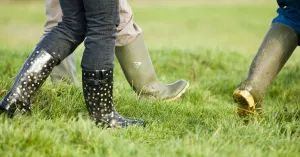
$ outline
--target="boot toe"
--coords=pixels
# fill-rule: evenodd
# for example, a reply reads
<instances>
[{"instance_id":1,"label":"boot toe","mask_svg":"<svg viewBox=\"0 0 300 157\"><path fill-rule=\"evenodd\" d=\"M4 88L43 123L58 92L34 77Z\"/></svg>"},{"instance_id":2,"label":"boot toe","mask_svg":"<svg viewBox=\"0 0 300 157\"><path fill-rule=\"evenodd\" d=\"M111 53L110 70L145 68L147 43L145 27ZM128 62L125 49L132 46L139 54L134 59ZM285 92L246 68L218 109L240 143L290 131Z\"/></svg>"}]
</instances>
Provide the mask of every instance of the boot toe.
<instances>
[{"instance_id":1,"label":"boot toe","mask_svg":"<svg viewBox=\"0 0 300 157\"><path fill-rule=\"evenodd\" d=\"M144 120L140 119L136 120L134 120L133 124L136 125L142 126L145 127L146 126Z\"/></svg>"},{"instance_id":2,"label":"boot toe","mask_svg":"<svg viewBox=\"0 0 300 157\"><path fill-rule=\"evenodd\" d=\"M144 120L139 119L135 120L128 120L129 119L122 121L122 122L115 126L115 127L122 128L128 127L131 126L136 126L134 125L138 126L142 126L145 127L145 123Z\"/></svg>"},{"instance_id":3,"label":"boot toe","mask_svg":"<svg viewBox=\"0 0 300 157\"><path fill-rule=\"evenodd\" d=\"M185 94L185 92L189 86L189 82L188 82L184 80L179 80L171 84L168 84L167 86L167 90L162 94L165 95L165 99L168 101L173 101L179 98L184 92Z\"/></svg>"}]
</instances>

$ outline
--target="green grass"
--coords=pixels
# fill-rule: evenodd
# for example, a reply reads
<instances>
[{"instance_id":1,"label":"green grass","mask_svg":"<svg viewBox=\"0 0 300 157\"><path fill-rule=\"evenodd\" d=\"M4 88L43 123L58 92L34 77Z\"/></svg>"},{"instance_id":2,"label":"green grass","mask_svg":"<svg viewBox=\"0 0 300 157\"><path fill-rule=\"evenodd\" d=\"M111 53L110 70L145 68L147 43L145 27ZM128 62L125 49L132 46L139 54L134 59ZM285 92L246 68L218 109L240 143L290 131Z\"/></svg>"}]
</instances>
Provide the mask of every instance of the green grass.
<instances>
[{"instance_id":1,"label":"green grass","mask_svg":"<svg viewBox=\"0 0 300 157\"><path fill-rule=\"evenodd\" d=\"M278 156L295 157L300 155L300 108L299 104L300 54L296 51L268 90L265 101L264 113L260 119L255 119L246 125L235 113L235 105L232 101L231 96L233 90L246 76L252 59L269 26L272 19L276 14L276 5L265 3L259 4L219 5L208 4L204 5L154 5L148 6L135 3L133 7L136 21L143 29L145 38L159 79L163 82L168 83L183 78L189 81L191 85L188 91L178 101L167 103L162 101L147 99L139 99L129 87L116 60L114 96L117 110L125 116L145 119L147 124L146 128L138 127L133 127L122 129L100 129L94 126L88 117L83 98L81 88L66 84L55 86L48 80L34 99L32 116L20 116L10 120L4 115L0 115L0 156L6 157L49 156L131 156L148 157L157 156L184 156L188 157L201 156L254 156L271 157ZM17 4L9 3L0 4L0 89L8 89L26 57L34 47L41 34L44 21L43 2L26 3ZM80 63L83 47L78 48L77 62Z\"/></svg>"}]
</instances>

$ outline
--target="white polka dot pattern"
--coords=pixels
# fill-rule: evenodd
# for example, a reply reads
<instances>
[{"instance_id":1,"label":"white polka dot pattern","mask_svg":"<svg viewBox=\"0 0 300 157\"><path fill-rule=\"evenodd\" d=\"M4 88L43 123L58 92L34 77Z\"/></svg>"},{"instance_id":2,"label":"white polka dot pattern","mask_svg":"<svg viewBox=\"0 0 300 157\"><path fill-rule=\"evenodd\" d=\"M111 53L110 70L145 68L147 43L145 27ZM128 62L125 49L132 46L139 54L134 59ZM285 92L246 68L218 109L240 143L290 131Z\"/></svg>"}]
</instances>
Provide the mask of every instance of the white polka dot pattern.
<instances>
[{"instance_id":1,"label":"white polka dot pattern","mask_svg":"<svg viewBox=\"0 0 300 157\"><path fill-rule=\"evenodd\" d=\"M144 125L144 122L141 120L132 120L126 119L119 115L117 111L115 110L113 100L113 69L109 70L97 70L91 71L83 70L82 75L84 96L88 111L91 117L96 123L98 126L105 127L125 127L129 125L137 124Z\"/></svg>"},{"instance_id":2,"label":"white polka dot pattern","mask_svg":"<svg viewBox=\"0 0 300 157\"><path fill-rule=\"evenodd\" d=\"M57 65L58 61L54 59L51 55L44 50L34 50L30 55L25 62L14 83L11 89L0 103L0 107L8 110L9 117L13 117L16 111L23 113L30 112L31 110L31 99L32 97L44 82L47 78L55 65Z\"/></svg>"}]
</instances>

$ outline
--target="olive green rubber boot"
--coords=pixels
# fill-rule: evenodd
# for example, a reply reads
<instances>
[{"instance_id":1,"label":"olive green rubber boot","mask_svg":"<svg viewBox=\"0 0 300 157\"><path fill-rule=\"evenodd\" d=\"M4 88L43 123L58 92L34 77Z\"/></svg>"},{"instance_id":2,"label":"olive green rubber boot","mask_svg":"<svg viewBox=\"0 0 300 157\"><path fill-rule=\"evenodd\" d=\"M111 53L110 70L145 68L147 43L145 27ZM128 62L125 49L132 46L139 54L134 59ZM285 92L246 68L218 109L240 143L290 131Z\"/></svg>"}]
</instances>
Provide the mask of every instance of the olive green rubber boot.
<instances>
[{"instance_id":1,"label":"olive green rubber boot","mask_svg":"<svg viewBox=\"0 0 300 157\"><path fill-rule=\"evenodd\" d=\"M234 101L238 104L238 114L242 116L261 112L261 110L264 98L264 95L268 87L280 71L295 49L299 43L299 38L295 30L286 25L279 23L274 23L269 30L251 65L249 73L247 79L240 84L238 88L234 90L233 97Z\"/></svg>"},{"instance_id":2,"label":"olive green rubber boot","mask_svg":"<svg viewBox=\"0 0 300 157\"><path fill-rule=\"evenodd\" d=\"M116 47L116 51L115 53L123 71L128 82L132 87L138 95L144 96L148 96L169 101L175 100L181 96L186 90L189 86L188 82L184 80L179 80L171 84L166 84L162 83L157 79L155 71L149 54L147 49L142 35L140 33L133 41L126 45L121 47Z\"/></svg>"}]
</instances>

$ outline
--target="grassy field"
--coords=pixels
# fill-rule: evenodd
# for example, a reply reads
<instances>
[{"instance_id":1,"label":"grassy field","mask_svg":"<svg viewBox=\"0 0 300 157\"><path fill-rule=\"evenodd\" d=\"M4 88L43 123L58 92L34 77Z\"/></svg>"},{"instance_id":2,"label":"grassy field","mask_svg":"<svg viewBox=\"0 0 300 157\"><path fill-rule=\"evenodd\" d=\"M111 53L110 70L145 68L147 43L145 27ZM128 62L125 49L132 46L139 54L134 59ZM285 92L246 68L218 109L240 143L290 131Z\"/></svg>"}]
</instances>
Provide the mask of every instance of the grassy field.
<instances>
[{"instance_id":1,"label":"grassy field","mask_svg":"<svg viewBox=\"0 0 300 157\"><path fill-rule=\"evenodd\" d=\"M151 54L159 79L163 82L168 83L180 78L188 80L191 85L188 91L178 101L167 103L162 101L147 99L139 99L128 85L116 59L115 78L115 98L116 108L125 116L130 117L143 118L147 124L146 128L138 127L133 127L122 129L100 129L94 126L88 117L80 87L66 84L55 86L48 80L34 99L32 116L20 116L10 120L4 115L0 115L0 157L50 156L75 157L90 156L135 157L151 157L156 156L167 157L184 156L188 157L207 156L274 157L278 156L295 157L300 156L300 107L299 103L300 57L299 51L295 52L280 74L269 88L266 98L263 116L246 124L236 115L235 105L230 97L234 89L247 75L249 66L273 18L276 14L276 6L275 2L262 1L254 4L247 0L236 3L212 3L193 2L182 5L178 2L172 4L135 0L132 5L135 13L135 21L144 29L144 36ZM44 2L26 3L0 3L0 89L8 89L26 57L34 47L43 31L44 17ZM76 49L78 63L80 63L83 47ZM79 78L80 69L78 64Z\"/></svg>"}]
</instances>

